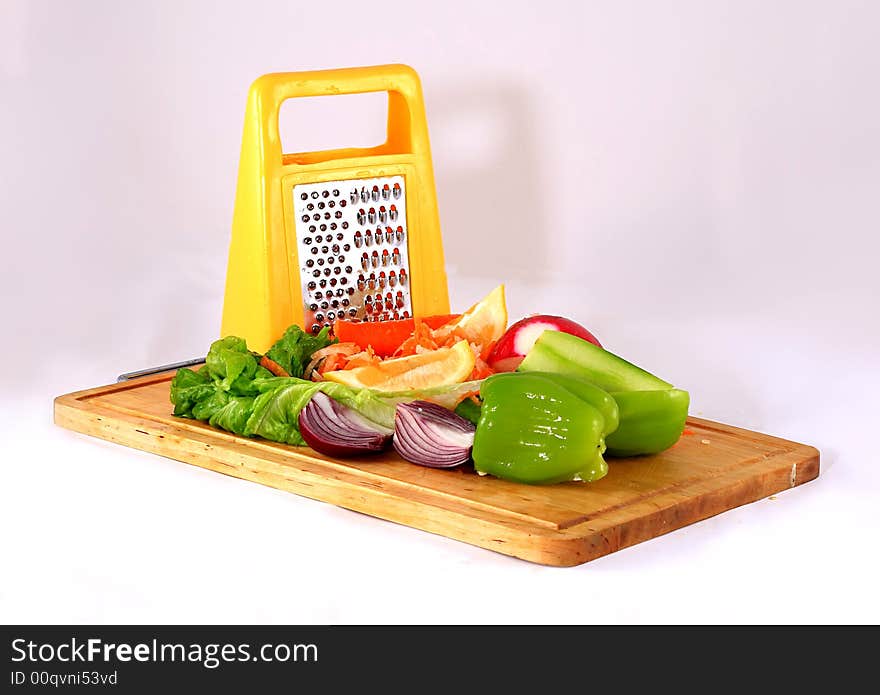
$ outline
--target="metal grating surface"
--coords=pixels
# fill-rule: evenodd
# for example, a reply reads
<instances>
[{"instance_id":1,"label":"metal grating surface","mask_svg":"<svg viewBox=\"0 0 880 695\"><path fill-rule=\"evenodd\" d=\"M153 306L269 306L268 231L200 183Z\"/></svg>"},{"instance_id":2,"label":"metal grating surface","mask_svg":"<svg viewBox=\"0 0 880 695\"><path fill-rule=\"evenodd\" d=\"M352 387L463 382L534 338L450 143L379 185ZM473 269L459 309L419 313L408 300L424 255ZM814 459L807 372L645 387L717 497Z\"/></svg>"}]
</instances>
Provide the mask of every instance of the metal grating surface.
<instances>
[{"instance_id":1,"label":"metal grating surface","mask_svg":"<svg viewBox=\"0 0 880 695\"><path fill-rule=\"evenodd\" d=\"M295 185L293 189L296 238L305 327L315 333L338 318L362 321L379 321L412 316L409 269L405 184L403 176L392 176Z\"/></svg>"}]
</instances>

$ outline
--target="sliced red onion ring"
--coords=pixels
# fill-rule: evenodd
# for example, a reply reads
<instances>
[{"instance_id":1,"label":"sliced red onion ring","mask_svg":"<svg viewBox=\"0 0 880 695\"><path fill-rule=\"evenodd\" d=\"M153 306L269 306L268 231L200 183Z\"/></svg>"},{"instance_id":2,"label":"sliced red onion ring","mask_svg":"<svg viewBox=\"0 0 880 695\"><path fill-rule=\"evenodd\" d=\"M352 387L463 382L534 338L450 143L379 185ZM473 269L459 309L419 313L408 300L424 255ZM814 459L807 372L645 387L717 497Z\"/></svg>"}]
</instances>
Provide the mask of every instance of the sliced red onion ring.
<instances>
[{"instance_id":1,"label":"sliced red onion ring","mask_svg":"<svg viewBox=\"0 0 880 695\"><path fill-rule=\"evenodd\" d=\"M393 446L400 456L411 463L436 468L451 468L462 464L469 460L474 439L475 425L451 411L434 403L419 400L397 405L395 416L395 427L393 439Z\"/></svg>"},{"instance_id":2,"label":"sliced red onion ring","mask_svg":"<svg viewBox=\"0 0 880 695\"><path fill-rule=\"evenodd\" d=\"M352 409L341 404L323 393L317 392L300 413L298 421L300 432L308 445L316 451L333 457L344 457L381 452L387 448L391 439L392 431L368 420Z\"/></svg>"}]
</instances>

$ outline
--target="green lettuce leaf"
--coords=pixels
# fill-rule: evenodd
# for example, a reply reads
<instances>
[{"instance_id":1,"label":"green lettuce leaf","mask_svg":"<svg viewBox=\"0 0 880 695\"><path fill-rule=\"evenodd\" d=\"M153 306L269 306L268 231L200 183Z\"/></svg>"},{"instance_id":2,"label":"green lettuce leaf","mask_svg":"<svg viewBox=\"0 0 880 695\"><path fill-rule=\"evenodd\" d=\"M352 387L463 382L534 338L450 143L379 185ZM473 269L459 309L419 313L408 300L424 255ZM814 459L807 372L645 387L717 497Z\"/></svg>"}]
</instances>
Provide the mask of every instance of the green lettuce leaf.
<instances>
[{"instance_id":1,"label":"green lettuce leaf","mask_svg":"<svg viewBox=\"0 0 880 695\"><path fill-rule=\"evenodd\" d=\"M322 391L335 400L353 409L367 419L389 430L393 430L396 408L395 401L387 398L380 392L367 389L352 389L343 385L324 381L325 387Z\"/></svg>"},{"instance_id":2,"label":"green lettuce leaf","mask_svg":"<svg viewBox=\"0 0 880 695\"><path fill-rule=\"evenodd\" d=\"M234 396L229 398L227 403L221 408L215 411L211 416L208 421L211 426L217 427L234 433L240 435L244 435L246 424L252 413L255 399L254 397L236 397Z\"/></svg>"},{"instance_id":3,"label":"green lettuce leaf","mask_svg":"<svg viewBox=\"0 0 880 695\"><path fill-rule=\"evenodd\" d=\"M209 420L214 414L228 403L230 397L227 392L216 388L210 396L203 398L192 407L192 417L199 420Z\"/></svg>"},{"instance_id":4,"label":"green lettuce leaf","mask_svg":"<svg viewBox=\"0 0 880 695\"><path fill-rule=\"evenodd\" d=\"M243 395L247 393L259 367L258 358L248 350L245 340L241 338L231 336L215 341L211 346L206 358L206 367L212 379L219 382L218 386L223 390Z\"/></svg>"},{"instance_id":5,"label":"green lettuce leaf","mask_svg":"<svg viewBox=\"0 0 880 695\"><path fill-rule=\"evenodd\" d=\"M320 383L306 381L292 378L282 378L287 384L279 384L274 388L263 392L255 399L252 412L246 424L244 432L245 436L259 436L273 441L296 445L306 445L298 429L298 416L302 409L319 389Z\"/></svg>"},{"instance_id":6,"label":"green lettuce leaf","mask_svg":"<svg viewBox=\"0 0 880 695\"><path fill-rule=\"evenodd\" d=\"M304 331L297 325L292 325L287 329L282 337L267 351L266 356L278 364L292 377L302 377L304 369L308 364L314 352L327 346L334 342L328 337L330 328L325 326L317 335L312 335Z\"/></svg>"},{"instance_id":7,"label":"green lettuce leaf","mask_svg":"<svg viewBox=\"0 0 880 695\"><path fill-rule=\"evenodd\" d=\"M199 371L194 371L188 368L183 368L178 371L171 383L171 401L174 406L173 415L187 417L193 417L192 410L201 401L212 396L216 388L207 372L206 368L202 367Z\"/></svg>"}]
</instances>

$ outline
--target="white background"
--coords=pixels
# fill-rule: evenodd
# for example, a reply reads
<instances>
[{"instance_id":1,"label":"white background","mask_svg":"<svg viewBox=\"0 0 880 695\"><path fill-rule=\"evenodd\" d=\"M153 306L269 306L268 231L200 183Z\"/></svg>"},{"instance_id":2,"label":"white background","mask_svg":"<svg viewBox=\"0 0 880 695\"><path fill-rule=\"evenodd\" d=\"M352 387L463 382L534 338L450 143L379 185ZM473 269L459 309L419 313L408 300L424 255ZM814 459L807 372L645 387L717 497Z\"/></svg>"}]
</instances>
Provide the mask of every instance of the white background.
<instances>
[{"instance_id":1,"label":"white background","mask_svg":"<svg viewBox=\"0 0 880 695\"><path fill-rule=\"evenodd\" d=\"M870 2L399 2L7 2L0 4L0 289L3 327L0 419L0 622L506 623L873 622L880 620L878 397L880 181L880 6ZM113 381L122 372L202 355L217 336L246 90L262 72L405 62L419 70L425 90L453 308L462 309L503 281L512 318L539 311L567 315L585 324L611 349L691 391L694 414L812 444L821 450L822 474L814 482L576 568L547 568L56 428L51 422L53 396ZM284 107L283 130L289 141L369 139L380 120L373 103L352 123L353 109L303 125L301 112Z\"/></svg>"}]
</instances>

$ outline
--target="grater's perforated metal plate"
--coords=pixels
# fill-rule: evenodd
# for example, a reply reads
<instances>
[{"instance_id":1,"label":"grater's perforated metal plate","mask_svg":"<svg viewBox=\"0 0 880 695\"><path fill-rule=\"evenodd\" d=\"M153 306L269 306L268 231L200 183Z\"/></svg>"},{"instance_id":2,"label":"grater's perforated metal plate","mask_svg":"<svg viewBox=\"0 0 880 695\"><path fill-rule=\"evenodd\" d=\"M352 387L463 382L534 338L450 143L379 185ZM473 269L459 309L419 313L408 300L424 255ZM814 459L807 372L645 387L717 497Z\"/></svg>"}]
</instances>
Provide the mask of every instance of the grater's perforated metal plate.
<instances>
[{"instance_id":1,"label":"grater's perforated metal plate","mask_svg":"<svg viewBox=\"0 0 880 695\"><path fill-rule=\"evenodd\" d=\"M410 289L405 181L401 175L294 185L295 229L305 327L315 333L338 318L360 321L378 321L410 317L412 313Z\"/></svg>"}]
</instances>

